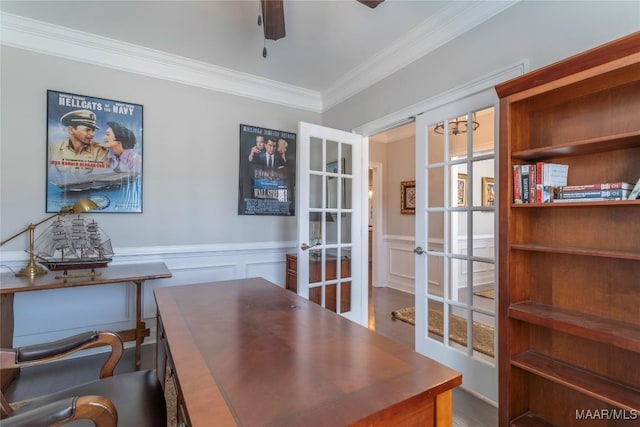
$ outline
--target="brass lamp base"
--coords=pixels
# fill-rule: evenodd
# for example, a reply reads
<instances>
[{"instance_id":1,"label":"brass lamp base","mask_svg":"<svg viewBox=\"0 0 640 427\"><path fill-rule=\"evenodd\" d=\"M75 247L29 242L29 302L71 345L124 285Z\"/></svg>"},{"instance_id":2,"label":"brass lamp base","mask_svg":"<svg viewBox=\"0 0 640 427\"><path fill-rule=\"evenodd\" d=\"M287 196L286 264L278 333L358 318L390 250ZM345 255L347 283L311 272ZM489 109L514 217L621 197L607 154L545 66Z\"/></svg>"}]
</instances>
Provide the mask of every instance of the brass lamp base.
<instances>
[{"instance_id":1,"label":"brass lamp base","mask_svg":"<svg viewBox=\"0 0 640 427\"><path fill-rule=\"evenodd\" d=\"M31 278L47 274L47 270L38 265L34 262L29 262L28 264L15 274L15 276L20 277L29 277Z\"/></svg>"}]
</instances>

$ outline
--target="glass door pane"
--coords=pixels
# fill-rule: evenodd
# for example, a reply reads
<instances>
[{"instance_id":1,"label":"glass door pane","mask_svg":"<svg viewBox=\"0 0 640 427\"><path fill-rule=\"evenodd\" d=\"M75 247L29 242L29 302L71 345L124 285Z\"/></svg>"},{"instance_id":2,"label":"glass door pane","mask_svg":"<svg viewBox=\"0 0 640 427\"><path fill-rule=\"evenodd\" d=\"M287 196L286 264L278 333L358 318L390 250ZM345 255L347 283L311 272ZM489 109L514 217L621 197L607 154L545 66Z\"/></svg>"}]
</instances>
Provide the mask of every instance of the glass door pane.
<instances>
[{"instance_id":1,"label":"glass door pane","mask_svg":"<svg viewBox=\"0 0 640 427\"><path fill-rule=\"evenodd\" d=\"M463 379L473 389L495 400L497 389L497 374L495 356L496 301L495 297L496 275L495 194L495 106L485 108L459 110L439 122L436 111L419 116L416 122L417 159L424 159L424 164L416 169L416 189L420 188L416 213L416 244L428 247L425 255L416 257L416 317L425 319L426 325L417 329L416 350L463 372ZM487 382L476 380L484 376L492 378ZM456 110L452 105L447 110Z\"/></svg>"},{"instance_id":2,"label":"glass door pane","mask_svg":"<svg viewBox=\"0 0 640 427\"><path fill-rule=\"evenodd\" d=\"M299 292L310 300L328 309L348 317L354 312L354 300L360 300L361 291L354 287L354 273L358 270L353 261L361 255L353 250L361 245L361 239L358 232L361 207L359 201L360 194L355 190L362 180L357 171L363 168L357 164L361 159L361 138L356 135L304 123L314 130L309 135L309 169L305 171L307 175L299 181L307 183L304 187L308 194L300 194L300 203L304 203L301 217L308 213L308 219L301 238L309 240L301 242L298 260L306 265L299 269L299 276L304 276L304 283L300 283ZM303 150L301 144L301 153L308 153ZM306 138L301 130L301 137Z\"/></svg>"}]
</instances>

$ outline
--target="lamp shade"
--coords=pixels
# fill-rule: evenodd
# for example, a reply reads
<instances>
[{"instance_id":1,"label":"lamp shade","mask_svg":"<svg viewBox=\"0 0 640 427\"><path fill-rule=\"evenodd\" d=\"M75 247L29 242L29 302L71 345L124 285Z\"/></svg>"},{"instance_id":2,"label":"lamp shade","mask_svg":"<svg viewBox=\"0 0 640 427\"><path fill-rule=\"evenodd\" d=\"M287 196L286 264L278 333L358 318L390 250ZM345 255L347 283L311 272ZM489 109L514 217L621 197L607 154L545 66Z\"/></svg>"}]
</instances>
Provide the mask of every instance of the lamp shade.
<instances>
[{"instance_id":1,"label":"lamp shade","mask_svg":"<svg viewBox=\"0 0 640 427\"><path fill-rule=\"evenodd\" d=\"M95 209L99 206L93 201L85 198L86 199L80 199L75 202L74 205L67 207L63 207L60 212L67 212L66 209L70 213L82 213L90 211Z\"/></svg>"}]
</instances>

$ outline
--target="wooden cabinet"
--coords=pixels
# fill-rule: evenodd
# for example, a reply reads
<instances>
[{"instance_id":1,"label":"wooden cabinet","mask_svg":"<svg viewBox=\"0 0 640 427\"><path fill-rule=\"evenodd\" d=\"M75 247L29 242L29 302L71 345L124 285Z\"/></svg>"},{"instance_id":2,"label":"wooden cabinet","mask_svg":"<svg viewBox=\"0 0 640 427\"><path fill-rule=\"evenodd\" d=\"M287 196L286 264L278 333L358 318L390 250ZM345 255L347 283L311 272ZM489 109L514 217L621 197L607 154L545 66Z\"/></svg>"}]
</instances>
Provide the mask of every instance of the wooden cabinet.
<instances>
[{"instance_id":1,"label":"wooden cabinet","mask_svg":"<svg viewBox=\"0 0 640 427\"><path fill-rule=\"evenodd\" d=\"M175 406L169 405L168 419L171 423L172 418L176 420L176 425L186 427L189 425L186 414L186 410L183 396L175 375L175 368L168 344L162 319L157 310L157 328L156 361L156 371L159 379L164 388L166 400L175 399Z\"/></svg>"},{"instance_id":2,"label":"wooden cabinet","mask_svg":"<svg viewBox=\"0 0 640 427\"><path fill-rule=\"evenodd\" d=\"M286 289L290 290L297 294L297 254L286 254ZM322 263L320 259L310 258L309 273L309 283L322 281ZM350 310L350 297L351 291L350 282L343 282L340 287L341 297L341 314ZM326 285L325 307L335 312L337 305L336 284ZM336 272L337 268L337 262L335 257L327 257L325 261L325 280L335 280L337 276ZM341 278L345 278L350 277L350 269L351 259L346 257L342 259L340 264ZM315 287L309 289L309 299L317 304L321 304L321 287Z\"/></svg>"},{"instance_id":3,"label":"wooden cabinet","mask_svg":"<svg viewBox=\"0 0 640 427\"><path fill-rule=\"evenodd\" d=\"M640 32L496 86L500 99L499 244L500 251L499 316L499 406L500 426L539 425L578 426L590 419L592 425L611 425L612 420L626 420L633 426L640 421L640 200L531 204L513 204L513 165L539 161L569 164L568 185L624 181L634 183L640 178Z\"/></svg>"},{"instance_id":4,"label":"wooden cabinet","mask_svg":"<svg viewBox=\"0 0 640 427\"><path fill-rule=\"evenodd\" d=\"M297 254L286 254L286 289L287 289L297 294Z\"/></svg>"}]
</instances>

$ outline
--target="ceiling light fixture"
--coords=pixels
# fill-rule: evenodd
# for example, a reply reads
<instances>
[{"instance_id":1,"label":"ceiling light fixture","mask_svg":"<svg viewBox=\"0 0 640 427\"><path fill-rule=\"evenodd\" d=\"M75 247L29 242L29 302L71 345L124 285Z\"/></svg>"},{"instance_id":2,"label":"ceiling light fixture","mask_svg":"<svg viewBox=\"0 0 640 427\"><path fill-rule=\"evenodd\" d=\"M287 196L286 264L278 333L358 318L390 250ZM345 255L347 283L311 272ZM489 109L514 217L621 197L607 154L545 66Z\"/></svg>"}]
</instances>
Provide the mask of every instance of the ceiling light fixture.
<instances>
[{"instance_id":1,"label":"ceiling light fixture","mask_svg":"<svg viewBox=\"0 0 640 427\"><path fill-rule=\"evenodd\" d=\"M466 116L457 117L453 119L448 121L448 133L451 135L456 135L468 132L469 124L471 124L472 131L478 130L479 124L476 120L476 112L473 113L472 121L468 122ZM444 121L436 124L434 128L434 132L440 134L444 134Z\"/></svg>"}]
</instances>

